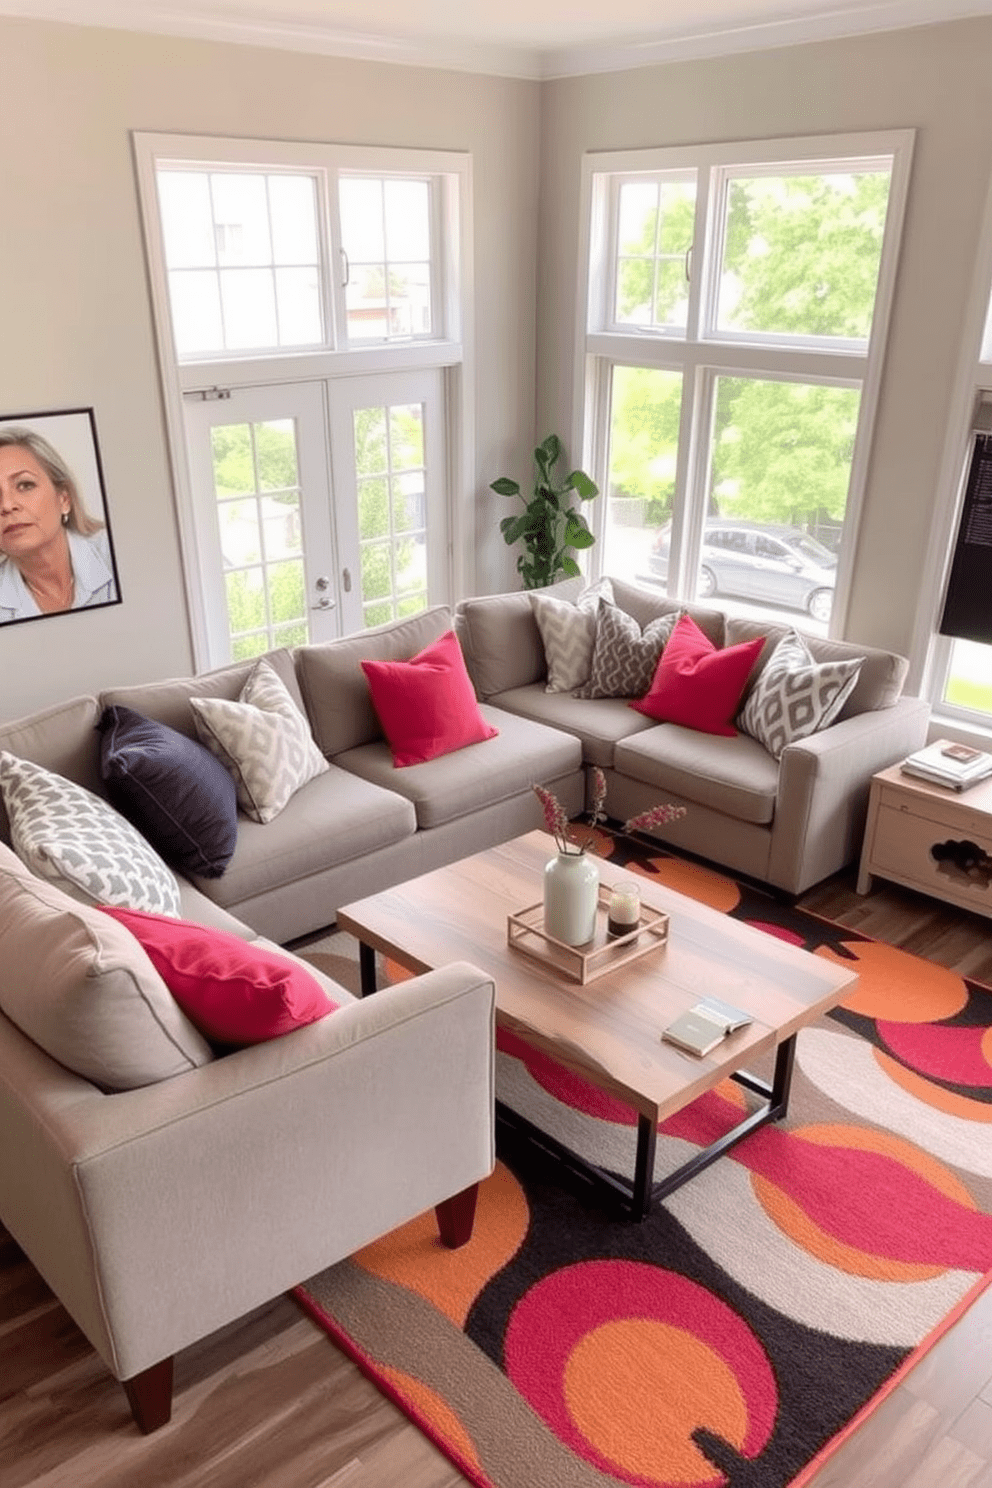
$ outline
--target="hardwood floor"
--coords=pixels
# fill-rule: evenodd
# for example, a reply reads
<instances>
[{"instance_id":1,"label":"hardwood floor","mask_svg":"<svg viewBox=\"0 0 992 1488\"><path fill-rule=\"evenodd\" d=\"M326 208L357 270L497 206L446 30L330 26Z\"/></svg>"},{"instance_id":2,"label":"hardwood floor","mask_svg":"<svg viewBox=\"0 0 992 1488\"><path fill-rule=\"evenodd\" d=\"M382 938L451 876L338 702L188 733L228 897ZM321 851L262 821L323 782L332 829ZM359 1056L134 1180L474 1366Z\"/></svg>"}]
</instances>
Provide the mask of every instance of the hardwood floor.
<instances>
[{"instance_id":1,"label":"hardwood floor","mask_svg":"<svg viewBox=\"0 0 992 1488\"><path fill-rule=\"evenodd\" d=\"M467 1481L343 1355L289 1298L280 1298L178 1356L173 1421L150 1438L135 1429L122 1391L10 1237L0 1230L0 1485L4 1488L247 1488L456 1488ZM992 1488L992 1295L989 1288L811 1480L811 1488ZM853 870L823 884L800 900L801 907L992 984L992 922L890 886L879 886L865 899L855 895Z\"/></svg>"}]
</instances>

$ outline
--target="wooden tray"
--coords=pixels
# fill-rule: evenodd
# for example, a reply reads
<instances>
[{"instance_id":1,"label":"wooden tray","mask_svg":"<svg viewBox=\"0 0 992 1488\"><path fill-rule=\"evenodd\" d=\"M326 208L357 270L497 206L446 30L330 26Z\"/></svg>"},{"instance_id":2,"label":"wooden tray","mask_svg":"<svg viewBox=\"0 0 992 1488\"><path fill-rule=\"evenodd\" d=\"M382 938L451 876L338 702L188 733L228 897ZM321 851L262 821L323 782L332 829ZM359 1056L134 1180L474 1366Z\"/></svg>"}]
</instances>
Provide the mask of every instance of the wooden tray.
<instances>
[{"instance_id":1,"label":"wooden tray","mask_svg":"<svg viewBox=\"0 0 992 1488\"><path fill-rule=\"evenodd\" d=\"M507 915L507 940L509 946L583 984L662 948L667 942L669 931L669 915L642 905L639 923L623 936L607 938L608 908L612 889L600 884L598 895L596 930L592 940L579 947L571 946L549 935L543 928L543 902Z\"/></svg>"}]
</instances>

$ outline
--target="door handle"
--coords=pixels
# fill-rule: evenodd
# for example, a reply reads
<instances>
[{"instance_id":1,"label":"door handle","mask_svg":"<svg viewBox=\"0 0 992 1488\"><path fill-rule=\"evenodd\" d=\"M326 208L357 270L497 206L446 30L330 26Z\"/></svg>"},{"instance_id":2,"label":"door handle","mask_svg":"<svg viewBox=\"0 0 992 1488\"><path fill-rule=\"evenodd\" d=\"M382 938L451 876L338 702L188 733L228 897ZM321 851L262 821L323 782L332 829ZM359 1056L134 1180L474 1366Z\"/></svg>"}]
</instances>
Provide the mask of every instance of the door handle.
<instances>
[{"instance_id":1,"label":"door handle","mask_svg":"<svg viewBox=\"0 0 992 1488\"><path fill-rule=\"evenodd\" d=\"M321 575L315 581L314 586L318 593L317 603L310 607L314 610L324 610L336 608L336 601L330 596L331 581L327 576Z\"/></svg>"}]
</instances>

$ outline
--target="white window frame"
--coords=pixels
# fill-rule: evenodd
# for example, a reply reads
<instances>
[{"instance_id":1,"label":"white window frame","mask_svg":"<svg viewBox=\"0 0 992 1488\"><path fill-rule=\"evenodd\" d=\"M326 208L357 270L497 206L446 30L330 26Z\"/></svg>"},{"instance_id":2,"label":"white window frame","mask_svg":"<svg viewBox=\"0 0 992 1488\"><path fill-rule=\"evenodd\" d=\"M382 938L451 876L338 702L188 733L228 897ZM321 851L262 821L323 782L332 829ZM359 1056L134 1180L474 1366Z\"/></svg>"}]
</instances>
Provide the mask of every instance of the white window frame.
<instances>
[{"instance_id":1,"label":"white window frame","mask_svg":"<svg viewBox=\"0 0 992 1488\"><path fill-rule=\"evenodd\" d=\"M605 490L611 367L623 365L672 370L683 374L683 398L672 527L669 592L674 597L691 597L705 510L714 388L719 376L805 381L861 389L860 413L852 461L831 629L842 635L849 601L851 570L861 515L906 203L915 131L893 131L587 153L582 162L580 270L577 295L572 444ZM794 166L827 169L836 163L855 168L891 161L891 180L871 332L866 343L838 338L719 331L717 326L718 256L720 252L728 181L735 175L775 174ZM697 187L693 257L700 261L690 280L686 330L622 329L612 322L612 269L616 259L614 193L621 179L662 172L684 180L686 171L696 171ZM607 520L605 502L591 516L598 539L602 538ZM599 573L602 557L600 541L591 551L593 573Z\"/></svg>"},{"instance_id":2,"label":"white window frame","mask_svg":"<svg viewBox=\"0 0 992 1488\"><path fill-rule=\"evenodd\" d=\"M929 699L934 713L930 734L936 737L934 723L941 718L949 720L951 729L937 729L963 739L972 738L984 748L992 747L992 719L987 715L946 703L942 698L950 667L953 639L937 633L964 499L977 405L983 399L992 400L992 187L990 181L966 315L959 362L952 395L948 425L933 508L927 554L911 650L907 687Z\"/></svg>"},{"instance_id":3,"label":"white window frame","mask_svg":"<svg viewBox=\"0 0 992 1488\"><path fill-rule=\"evenodd\" d=\"M446 398L449 576L451 593L468 593L474 580L474 534L468 520L474 479L475 401L466 393L474 384L472 160L467 152L309 142L282 142L134 131L132 139L155 323L195 669L211 665L204 579L209 557L198 528L182 413L183 398L192 394L208 397L219 388L313 381L431 367L444 370ZM175 350L167 273L158 208L157 171L161 165L290 171L313 175L320 184L319 201L327 203L318 229L331 283L323 286L326 344L315 348L179 357ZM436 331L431 337L342 345L335 331L343 316L344 294L334 267L340 238L336 176L344 173L374 176L400 175L432 178L432 299Z\"/></svg>"}]
</instances>

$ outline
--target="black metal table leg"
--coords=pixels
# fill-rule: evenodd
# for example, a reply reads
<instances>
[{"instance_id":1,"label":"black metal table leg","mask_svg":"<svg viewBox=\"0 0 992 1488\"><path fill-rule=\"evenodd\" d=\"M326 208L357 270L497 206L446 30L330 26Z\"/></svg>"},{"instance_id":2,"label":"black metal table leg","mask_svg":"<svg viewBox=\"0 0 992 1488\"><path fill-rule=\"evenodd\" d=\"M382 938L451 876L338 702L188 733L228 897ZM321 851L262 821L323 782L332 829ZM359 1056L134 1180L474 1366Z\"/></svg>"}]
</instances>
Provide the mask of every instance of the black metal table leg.
<instances>
[{"instance_id":1,"label":"black metal table leg","mask_svg":"<svg viewBox=\"0 0 992 1488\"><path fill-rule=\"evenodd\" d=\"M638 1114L638 1133L634 1176L631 1197L631 1217L639 1222L648 1216L651 1202L657 1139L657 1128L654 1120L642 1114Z\"/></svg>"},{"instance_id":2,"label":"black metal table leg","mask_svg":"<svg viewBox=\"0 0 992 1488\"><path fill-rule=\"evenodd\" d=\"M360 977L361 994L363 997L375 992L377 988L375 949L360 940L359 947Z\"/></svg>"}]
</instances>

